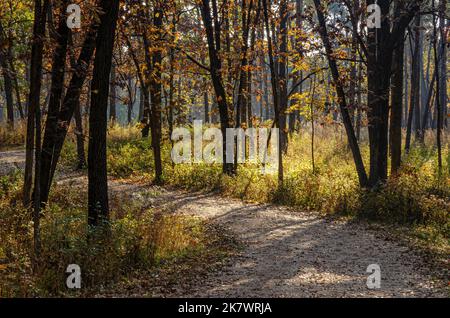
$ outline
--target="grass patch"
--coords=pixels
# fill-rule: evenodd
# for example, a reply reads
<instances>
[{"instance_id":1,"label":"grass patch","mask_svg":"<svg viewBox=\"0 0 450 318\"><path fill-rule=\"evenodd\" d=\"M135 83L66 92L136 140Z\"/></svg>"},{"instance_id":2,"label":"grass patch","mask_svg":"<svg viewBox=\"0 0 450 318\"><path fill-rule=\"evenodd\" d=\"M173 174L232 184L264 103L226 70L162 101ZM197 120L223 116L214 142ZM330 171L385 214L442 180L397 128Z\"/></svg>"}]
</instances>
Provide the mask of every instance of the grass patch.
<instances>
[{"instance_id":1,"label":"grass patch","mask_svg":"<svg viewBox=\"0 0 450 318\"><path fill-rule=\"evenodd\" d=\"M34 271L32 267L32 223L30 213L20 204L21 175L1 179L0 214L0 297L61 297L102 295L110 290L116 290L113 286L121 286L132 277L138 277L147 284L152 284L152 273L160 271L170 271L171 264L178 264L181 260L194 258L201 262L200 256L216 260L228 254L227 249L214 243L214 236L206 222L198 218L178 215L168 215L136 205L116 207L112 204L112 209L109 235L103 235L88 227L85 204L86 194L81 187L63 186L52 192L50 206L44 211L41 223L42 253L41 261ZM78 291L66 289L66 269L69 264L78 264L82 271L82 289Z\"/></svg>"}]
</instances>

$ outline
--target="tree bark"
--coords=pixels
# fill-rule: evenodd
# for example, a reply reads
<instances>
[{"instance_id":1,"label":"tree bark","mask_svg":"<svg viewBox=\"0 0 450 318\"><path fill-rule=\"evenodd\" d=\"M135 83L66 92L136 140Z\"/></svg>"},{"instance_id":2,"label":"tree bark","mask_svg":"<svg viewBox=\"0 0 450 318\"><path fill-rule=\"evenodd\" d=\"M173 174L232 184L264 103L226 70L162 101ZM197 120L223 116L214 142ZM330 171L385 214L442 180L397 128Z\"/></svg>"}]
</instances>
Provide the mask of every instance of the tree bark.
<instances>
[{"instance_id":1,"label":"tree bark","mask_svg":"<svg viewBox=\"0 0 450 318\"><path fill-rule=\"evenodd\" d=\"M420 34L420 23L421 19L419 15L415 18L414 43L414 51L411 58L412 59L411 68L411 86L410 103L408 115L407 130L406 135L405 150L408 154L411 146L411 139L413 127L413 120L419 114L421 113L416 110L421 106L417 105L420 103L420 64L419 60L420 50L419 40Z\"/></svg>"},{"instance_id":2,"label":"tree bark","mask_svg":"<svg viewBox=\"0 0 450 318\"><path fill-rule=\"evenodd\" d=\"M41 188L41 202L45 204L48 200L48 195L63 146L74 112L78 104L83 84L86 78L90 63L95 47L95 41L98 28L98 23L94 21L84 41L81 52L76 64L73 68L73 73L70 82L59 111L57 121L55 138L53 142L50 146L52 150L51 168L46 170L41 169L41 183L45 182L42 179L46 178L47 188Z\"/></svg>"},{"instance_id":3,"label":"tree bark","mask_svg":"<svg viewBox=\"0 0 450 318\"><path fill-rule=\"evenodd\" d=\"M25 206L29 206L31 199L31 194L33 167L33 152L35 145L35 127L36 112L40 105L40 100L42 73L43 45L43 39L45 35L46 15L49 5L49 0L44 0L43 4L40 0L35 0L33 32L33 40L31 54L30 79L30 88L28 98L28 110L27 127L26 150L25 170L23 192L23 202ZM35 231L38 235L39 223L39 215L34 213ZM38 253L39 247L38 241L36 253ZM35 235L35 240L39 240Z\"/></svg>"},{"instance_id":4,"label":"tree bark","mask_svg":"<svg viewBox=\"0 0 450 318\"><path fill-rule=\"evenodd\" d=\"M114 63L113 62L111 69L110 87L110 91L109 98L110 96L109 105L110 106L109 113L109 118L111 122L111 123L115 123L117 118L116 111L116 67Z\"/></svg>"},{"instance_id":5,"label":"tree bark","mask_svg":"<svg viewBox=\"0 0 450 318\"><path fill-rule=\"evenodd\" d=\"M205 27L208 46L210 65L210 73L214 89L219 110L221 130L223 139L223 173L230 175L236 174L233 163L227 163L225 158L226 154L226 131L230 126L229 113L229 108L227 100L227 96L221 73L222 63L219 54L221 50L221 31L218 16L218 12L216 0L212 0L212 4L213 18L211 17L211 9L210 0L202 0L200 6L202 18ZM213 19L214 17L214 27L213 24Z\"/></svg>"},{"instance_id":6,"label":"tree bark","mask_svg":"<svg viewBox=\"0 0 450 318\"><path fill-rule=\"evenodd\" d=\"M119 0L101 0L101 8L103 12L100 18L100 24L96 41L96 50L92 82L91 102L89 124L88 169L88 224L92 226L104 225L109 219L106 149L107 115L109 83L116 28L119 8Z\"/></svg>"},{"instance_id":7,"label":"tree bark","mask_svg":"<svg viewBox=\"0 0 450 318\"><path fill-rule=\"evenodd\" d=\"M66 58L70 31L66 23L66 18L65 9L69 0L65 0L60 3L61 14L59 18L58 28L54 35L54 39L56 40L52 63L50 95L45 126L44 137L42 145L41 163L40 170L41 168L40 189L41 195L40 197L41 203L46 203L48 198L48 192L50 188L49 180L50 175L49 173L53 156L53 146L55 142L57 126L57 120L60 109L63 92L64 80L66 68Z\"/></svg>"},{"instance_id":8,"label":"tree bark","mask_svg":"<svg viewBox=\"0 0 450 318\"><path fill-rule=\"evenodd\" d=\"M283 184L284 180L284 176L282 151L283 139L281 130L280 106L279 101L280 103L279 90L280 86L278 70L274 60L274 54L273 49L272 36L270 32L269 23L268 7L267 0L262 0L263 4L264 20L265 24L268 47L269 65L271 74L272 94L275 116L274 124L279 128L278 141L279 148L278 155L278 187L281 188Z\"/></svg>"},{"instance_id":9,"label":"tree bark","mask_svg":"<svg viewBox=\"0 0 450 318\"><path fill-rule=\"evenodd\" d=\"M12 71L8 64L9 59L9 55L10 39L6 39L2 25L0 20L0 62L2 73L4 80L4 89L6 102L7 118L7 122L10 129L13 130L14 128L14 114L13 87L13 82Z\"/></svg>"},{"instance_id":10,"label":"tree bark","mask_svg":"<svg viewBox=\"0 0 450 318\"><path fill-rule=\"evenodd\" d=\"M400 41L394 49L393 66L393 75L391 89L390 129L390 135L389 133L390 141L391 165L391 174L393 175L397 174L401 164L401 162L402 129L401 129L403 105L403 78L404 56L404 41ZM400 36L404 39L405 31ZM395 5L399 5L397 1Z\"/></svg>"}]
</instances>

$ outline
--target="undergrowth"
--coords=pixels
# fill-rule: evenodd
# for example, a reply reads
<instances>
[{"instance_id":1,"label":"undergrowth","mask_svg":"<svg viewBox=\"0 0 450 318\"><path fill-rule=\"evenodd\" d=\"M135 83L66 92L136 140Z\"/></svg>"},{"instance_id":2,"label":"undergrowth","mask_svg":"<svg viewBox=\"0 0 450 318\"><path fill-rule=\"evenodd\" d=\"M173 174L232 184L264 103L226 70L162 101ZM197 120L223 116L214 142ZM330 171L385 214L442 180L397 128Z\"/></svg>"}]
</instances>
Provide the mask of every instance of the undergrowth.
<instances>
[{"instance_id":1,"label":"undergrowth","mask_svg":"<svg viewBox=\"0 0 450 318\"><path fill-rule=\"evenodd\" d=\"M194 217L162 214L157 211L136 205L112 205L111 219L107 233L88 227L85 204L87 195L81 186L59 186L52 193L49 206L43 212L41 223L41 233L42 247L40 258L35 262L33 258L33 227L30 212L22 206L20 198L22 175L18 174L0 177L0 297L22 297L89 296L101 294L115 284L121 284L137 271L151 280L150 272L157 270L167 262L172 262L187 257L202 258L212 253L217 254L222 249L210 246L211 237L206 222ZM82 290L69 290L66 285L67 274L66 269L69 264L78 264L82 271Z\"/></svg>"}]
</instances>

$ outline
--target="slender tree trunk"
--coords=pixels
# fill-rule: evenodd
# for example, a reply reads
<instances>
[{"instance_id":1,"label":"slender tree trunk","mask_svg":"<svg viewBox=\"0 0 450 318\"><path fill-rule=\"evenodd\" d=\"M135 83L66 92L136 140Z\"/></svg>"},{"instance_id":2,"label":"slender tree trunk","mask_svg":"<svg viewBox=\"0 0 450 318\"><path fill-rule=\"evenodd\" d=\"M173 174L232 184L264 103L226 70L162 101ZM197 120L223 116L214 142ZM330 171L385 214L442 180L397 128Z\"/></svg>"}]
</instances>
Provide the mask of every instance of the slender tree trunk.
<instances>
[{"instance_id":1,"label":"slender tree trunk","mask_svg":"<svg viewBox=\"0 0 450 318\"><path fill-rule=\"evenodd\" d=\"M420 49L419 41L420 31L420 23L421 19L419 15L415 18L414 43L414 51L412 55L411 72L411 86L410 103L408 115L407 130L406 135L405 150L408 154L411 146L411 138L413 127L413 119L416 114L417 117L417 113L418 104L420 101L420 96L419 92L420 88L420 65L419 61Z\"/></svg>"},{"instance_id":2,"label":"slender tree trunk","mask_svg":"<svg viewBox=\"0 0 450 318\"><path fill-rule=\"evenodd\" d=\"M441 99L442 95L440 93L441 88L440 83L441 78L437 72L436 81L436 100L437 122L437 134L436 132L438 155L438 172L440 177L442 173L442 147L441 132L443 120L442 116L443 114L441 110ZM434 28L433 32L433 36L434 56L435 68L439 68L438 49L438 43L437 45L438 40L437 21L436 22L433 16L433 24ZM442 23L445 19L445 12L440 11L439 14ZM432 3L433 9L435 6L435 0L433 0ZM444 39L442 39L442 45L446 45ZM444 36L443 32L441 35Z\"/></svg>"},{"instance_id":3,"label":"slender tree trunk","mask_svg":"<svg viewBox=\"0 0 450 318\"><path fill-rule=\"evenodd\" d=\"M40 168L41 172L40 185L40 197L41 203L46 203L48 199L48 194L50 187L50 175L49 173L53 156L53 146L55 142L57 126L57 120L60 109L63 92L64 81L66 66L66 60L70 31L66 24L65 9L69 0L64 0L60 5L61 15L59 18L58 28L54 35L56 48L54 52L52 63L51 84L49 101L45 126L44 138L42 145L41 164Z\"/></svg>"},{"instance_id":4,"label":"slender tree trunk","mask_svg":"<svg viewBox=\"0 0 450 318\"><path fill-rule=\"evenodd\" d=\"M368 185L368 180L367 175L362 158L358 143L351 120L346 101L345 93L339 73L336 61L333 57L334 55L327 31L325 18L320 0L314 0L320 28L319 30L323 43L325 47L329 64L335 85L344 126L346 130L349 145L352 152L359 179L360 186L364 187Z\"/></svg>"},{"instance_id":5,"label":"slender tree trunk","mask_svg":"<svg viewBox=\"0 0 450 318\"><path fill-rule=\"evenodd\" d=\"M144 104L144 99L143 88L141 87L139 87L139 106L138 121L140 121L142 120Z\"/></svg>"},{"instance_id":6,"label":"slender tree trunk","mask_svg":"<svg viewBox=\"0 0 450 318\"><path fill-rule=\"evenodd\" d=\"M90 111L89 126L88 173L88 224L92 226L102 225L109 220L108 190L107 179L106 145L107 115L109 83L116 28L119 8L119 0L101 0L101 8L103 12L100 19L100 24L96 41L96 50L92 82L91 105Z\"/></svg>"},{"instance_id":7,"label":"slender tree trunk","mask_svg":"<svg viewBox=\"0 0 450 318\"><path fill-rule=\"evenodd\" d=\"M418 19L416 27L416 42L415 44L417 47L416 51L417 53L416 61L417 65L416 76L415 80L417 81L416 86L417 89L414 110L414 124L415 140L420 141L421 137L420 132L421 134L421 99L423 88L422 90L422 85L423 63L423 37L421 29L422 27L422 20L419 14L417 19Z\"/></svg>"},{"instance_id":8,"label":"slender tree trunk","mask_svg":"<svg viewBox=\"0 0 450 318\"><path fill-rule=\"evenodd\" d=\"M4 80L4 88L6 100L7 119L8 125L12 131L14 128L14 110L12 90L13 90L12 82L11 73L10 69L8 68L6 56L2 53L0 55L1 66Z\"/></svg>"},{"instance_id":9,"label":"slender tree trunk","mask_svg":"<svg viewBox=\"0 0 450 318\"><path fill-rule=\"evenodd\" d=\"M278 187L281 188L283 184L284 180L282 149L283 142L280 113L279 96L279 77L278 70L275 63L274 58L273 46L272 41L272 36L270 32L269 23L268 7L267 0L262 0L263 2L264 19L265 21L266 34L268 45L269 64L271 75L272 93L275 115L275 120L274 122L279 129L278 140L279 147L278 156Z\"/></svg>"},{"instance_id":10,"label":"slender tree trunk","mask_svg":"<svg viewBox=\"0 0 450 318\"><path fill-rule=\"evenodd\" d=\"M311 86L313 88L309 91L312 91L311 96L310 110L311 118L311 129L312 127L311 136L311 153L312 165L312 169L313 175L316 171L315 166L315 155L314 151L315 133L315 127L314 104L316 85L316 76L314 76L313 82Z\"/></svg>"},{"instance_id":11,"label":"slender tree trunk","mask_svg":"<svg viewBox=\"0 0 450 318\"><path fill-rule=\"evenodd\" d=\"M151 111L151 135L154 158L155 170L155 178L154 182L158 184L162 183L162 175L161 142L161 104L162 100L161 96L162 86L162 52L158 50L153 53L152 60L153 71L150 80ZM162 26L163 12L162 3L158 0L156 3L154 18L154 27L158 32L162 32ZM162 35L158 34L158 44Z\"/></svg>"},{"instance_id":12,"label":"slender tree trunk","mask_svg":"<svg viewBox=\"0 0 450 318\"><path fill-rule=\"evenodd\" d=\"M7 116L7 122L10 129L13 130L14 128L14 116L13 87L13 73L8 64L9 58L10 48L11 46L10 39L6 39L2 25L0 20L0 64L4 80L4 89L6 102Z\"/></svg>"},{"instance_id":13,"label":"slender tree trunk","mask_svg":"<svg viewBox=\"0 0 450 318\"><path fill-rule=\"evenodd\" d=\"M18 81L17 77L17 73L15 68L14 63L12 56L12 53L9 54L10 58L9 63L12 74L14 89L15 90L17 107L19 112L20 117L23 121L25 118L25 116L22 104L20 90Z\"/></svg>"},{"instance_id":14,"label":"slender tree trunk","mask_svg":"<svg viewBox=\"0 0 450 318\"><path fill-rule=\"evenodd\" d=\"M113 63L111 68L110 85L109 90L110 88L109 98L110 96L109 105L109 118L112 124L116 122L117 118L116 111L116 99L117 101L116 94L116 67L114 63Z\"/></svg>"},{"instance_id":15,"label":"slender tree trunk","mask_svg":"<svg viewBox=\"0 0 450 318\"><path fill-rule=\"evenodd\" d=\"M446 43L447 41L448 31L450 28L450 19L446 18L447 6L447 0L440 0L439 7L439 14L441 42L440 41L441 46L439 50L442 51L441 56L439 67L439 82L440 86L439 91L439 103L442 109L442 113L441 128L442 129L448 125L447 101L448 101L447 84L447 47Z\"/></svg>"},{"instance_id":16,"label":"slender tree trunk","mask_svg":"<svg viewBox=\"0 0 450 318\"><path fill-rule=\"evenodd\" d=\"M77 151L77 155L78 161L77 168L78 170L83 169L86 165L86 161L84 145L84 139L83 126L81 112L81 107L79 101L78 101L75 109L74 116L76 128L75 133L76 137Z\"/></svg>"},{"instance_id":17,"label":"slender tree trunk","mask_svg":"<svg viewBox=\"0 0 450 318\"><path fill-rule=\"evenodd\" d=\"M214 89L219 110L221 130L223 138L223 173L230 175L236 174L233 163L227 163L226 156L226 130L230 127L229 110L227 99L227 95L221 74L222 64L219 54L221 50L221 31L218 16L218 10L216 0L212 0L212 6L213 18L211 17L211 11L210 0L202 0L200 7L203 22L205 27L208 46L210 65L210 73ZM214 18L214 27L213 24L213 20Z\"/></svg>"},{"instance_id":18,"label":"slender tree trunk","mask_svg":"<svg viewBox=\"0 0 450 318\"><path fill-rule=\"evenodd\" d=\"M13 85L16 96L16 102L20 117L22 120L26 118L25 117L21 101L20 89L18 84L17 73L14 65L13 42L11 31L11 29L8 33L8 39L5 38L6 33L0 20L0 63L4 73L7 69L9 71L4 79L5 83L5 88L9 85ZM5 94L8 104L8 100L7 91L6 89ZM8 81L12 82L12 84L7 84Z\"/></svg>"},{"instance_id":19,"label":"slender tree trunk","mask_svg":"<svg viewBox=\"0 0 450 318\"><path fill-rule=\"evenodd\" d=\"M43 4L40 0L35 0L33 34L33 39L31 55L30 78L30 89L28 97L28 111L27 126L26 149L26 154L25 171L23 191L23 202L25 206L29 206L31 199L31 193L33 169L33 152L35 145L35 124L37 108L40 108L40 98L42 78L43 39L45 35L46 15L49 5L49 0L44 0ZM40 248L39 229L39 214L34 213L35 251L38 256Z\"/></svg>"},{"instance_id":20,"label":"slender tree trunk","mask_svg":"<svg viewBox=\"0 0 450 318\"><path fill-rule=\"evenodd\" d=\"M408 49L407 48L407 43L406 41L405 47L405 51L404 76L404 88L405 86L404 92L403 113L402 127L405 128L407 127L408 114L408 110L409 90L409 76L408 69L410 68L406 67L409 65L409 54L410 50Z\"/></svg>"},{"instance_id":21,"label":"slender tree trunk","mask_svg":"<svg viewBox=\"0 0 450 318\"><path fill-rule=\"evenodd\" d=\"M279 113L280 119L280 132L281 140L280 147L285 154L287 151L288 144L287 135L287 119L286 112L288 104L288 92L287 90L288 80L287 66L288 52L288 1L287 0L280 0L280 32L279 63L279 96L280 100L279 105L280 109Z\"/></svg>"},{"instance_id":22,"label":"slender tree trunk","mask_svg":"<svg viewBox=\"0 0 450 318\"><path fill-rule=\"evenodd\" d=\"M356 137L359 142L361 139L361 134L362 114L362 83L363 79L362 72L363 71L361 62L360 64L359 62L358 70L358 74L357 101L357 107L356 112L357 110L356 121Z\"/></svg>"},{"instance_id":23,"label":"slender tree trunk","mask_svg":"<svg viewBox=\"0 0 450 318\"><path fill-rule=\"evenodd\" d=\"M402 121L403 101L403 78L404 56L404 41L400 41L394 51L393 66L393 75L391 89L391 100L390 118L390 134L391 172L392 175L397 174L401 164L401 156L402 134L401 125ZM402 36L403 38L405 33L404 32Z\"/></svg>"}]
</instances>

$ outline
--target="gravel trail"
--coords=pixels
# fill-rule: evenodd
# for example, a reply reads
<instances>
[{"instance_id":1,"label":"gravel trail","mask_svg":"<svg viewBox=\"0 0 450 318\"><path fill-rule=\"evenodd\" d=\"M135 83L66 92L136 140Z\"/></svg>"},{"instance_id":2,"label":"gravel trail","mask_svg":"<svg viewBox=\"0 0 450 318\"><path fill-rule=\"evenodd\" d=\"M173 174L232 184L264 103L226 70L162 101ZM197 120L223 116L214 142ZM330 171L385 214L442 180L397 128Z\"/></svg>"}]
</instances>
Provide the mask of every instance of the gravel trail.
<instances>
[{"instance_id":1,"label":"gravel trail","mask_svg":"<svg viewBox=\"0 0 450 318\"><path fill-rule=\"evenodd\" d=\"M211 220L230 231L242 242L244 247L240 255L219 271L209 274L203 279L190 286L189 291L181 289L172 296L201 297L449 297L447 288L433 278L432 272L423 258L406 246L391 239L389 235L370 229L367 225L357 222L348 222L326 219L316 213L296 211L283 207L265 204L249 204L236 200L222 197L216 194L192 193L118 182L110 180L110 189L113 196L126 194L130 200L142 200L146 205L176 213L192 215ZM0 175L21 167L23 163L23 151L0 152ZM370 264L378 264L381 269L381 289L369 290L366 283L369 275L366 271ZM84 175L76 178L67 178L58 182L86 182Z\"/></svg>"}]
</instances>

